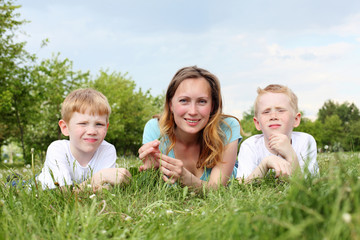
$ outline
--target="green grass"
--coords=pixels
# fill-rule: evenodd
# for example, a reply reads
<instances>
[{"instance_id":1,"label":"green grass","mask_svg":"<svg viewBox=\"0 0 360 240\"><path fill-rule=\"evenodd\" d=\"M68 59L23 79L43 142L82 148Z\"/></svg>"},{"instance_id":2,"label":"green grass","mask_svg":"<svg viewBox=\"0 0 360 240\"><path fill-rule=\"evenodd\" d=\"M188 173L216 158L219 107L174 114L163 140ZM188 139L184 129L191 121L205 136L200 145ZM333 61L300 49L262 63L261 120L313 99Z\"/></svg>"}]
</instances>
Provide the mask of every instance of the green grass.
<instances>
[{"instance_id":1,"label":"green grass","mask_svg":"<svg viewBox=\"0 0 360 240\"><path fill-rule=\"evenodd\" d=\"M131 170L135 174L129 186L119 186L94 195L90 190L77 195L70 192L62 192L58 190L46 191L33 189L4 187L6 176L13 172L18 172L30 179L32 174L31 168L18 168L14 169L4 166L0 169L0 237L6 239L180 239L360 239L360 153L341 153L339 154L319 154L318 159L322 175L318 178L292 179L286 182L270 177L250 185L240 185L234 181L229 187L211 191L204 189L198 191L164 184L157 171L138 173L132 170L140 163L135 159L119 159L118 164ZM40 162L36 169L40 171Z\"/></svg>"}]
</instances>

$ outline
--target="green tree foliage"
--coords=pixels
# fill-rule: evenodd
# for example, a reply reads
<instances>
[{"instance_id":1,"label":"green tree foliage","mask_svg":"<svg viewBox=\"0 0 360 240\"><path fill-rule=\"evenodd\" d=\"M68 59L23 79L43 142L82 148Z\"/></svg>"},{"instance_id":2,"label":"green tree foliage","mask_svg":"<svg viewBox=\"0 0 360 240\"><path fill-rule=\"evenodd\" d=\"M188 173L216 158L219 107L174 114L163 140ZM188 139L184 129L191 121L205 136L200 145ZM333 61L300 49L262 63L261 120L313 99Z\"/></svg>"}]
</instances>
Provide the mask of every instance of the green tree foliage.
<instances>
[{"instance_id":1,"label":"green tree foliage","mask_svg":"<svg viewBox=\"0 0 360 240\"><path fill-rule=\"evenodd\" d=\"M348 150L355 151L360 151L360 121L353 122L355 123L350 124L349 133L346 139L347 140L345 144L346 147L347 145L350 149Z\"/></svg>"},{"instance_id":2,"label":"green tree foliage","mask_svg":"<svg viewBox=\"0 0 360 240\"><path fill-rule=\"evenodd\" d=\"M245 140L247 138L253 135L261 133L261 131L258 131L256 128L253 120L254 116L254 109L253 107L248 110L249 111L244 111L243 114L243 116L240 122L241 124L241 128L243 129L244 133L243 139Z\"/></svg>"},{"instance_id":3,"label":"green tree foliage","mask_svg":"<svg viewBox=\"0 0 360 240\"><path fill-rule=\"evenodd\" d=\"M12 138L21 143L24 158L27 158L24 139L25 131L29 112L27 111L28 107L32 105L33 99L29 93L32 87L32 83L29 77L32 68L31 64L35 60L35 56L28 53L24 48L26 42L16 42L16 33L19 28L26 21L18 19L20 15L14 11L20 6L15 6L12 1L0 0L0 107L0 147L8 140Z\"/></svg>"},{"instance_id":4,"label":"green tree foliage","mask_svg":"<svg viewBox=\"0 0 360 240\"><path fill-rule=\"evenodd\" d=\"M323 129L323 125L320 121L316 120L317 121L311 121L311 119L304 117L302 117L301 120L300 124L296 129L295 127L294 131L305 132L310 134L314 137L317 142L317 146L322 145L321 142Z\"/></svg>"},{"instance_id":5,"label":"green tree foliage","mask_svg":"<svg viewBox=\"0 0 360 240\"><path fill-rule=\"evenodd\" d=\"M331 101L333 100L329 100L324 103L324 105L319 109L318 116L318 120L319 120L324 123L326 118L333 115L338 115L342 122L342 123L347 124L354 121L359 121L360 119L360 114L359 110L355 104L353 103L345 102L341 104Z\"/></svg>"},{"instance_id":6,"label":"green tree foliage","mask_svg":"<svg viewBox=\"0 0 360 240\"><path fill-rule=\"evenodd\" d=\"M68 93L75 89L86 86L88 83L89 72L83 73L80 71L75 72L73 69L73 63L67 59L61 60L58 53L50 59L43 60L40 64L35 66L32 72L31 77L33 81L33 87L30 93L35 100L29 110L32 114L29 115L28 124L26 127L26 135L25 139L28 150L33 147L40 154L44 153L50 143L62 137L58 122L61 117L61 104Z\"/></svg>"},{"instance_id":7,"label":"green tree foliage","mask_svg":"<svg viewBox=\"0 0 360 240\"><path fill-rule=\"evenodd\" d=\"M163 100L162 96L156 97L152 97L149 91L144 92L140 89L136 91L136 84L125 74L115 72L111 73L100 71L100 75L92 82L91 86L101 92L107 97L112 110L110 118L110 126L107 135L106 140L115 145L118 153L122 155L127 154L132 154L136 155L138 150L142 143L142 137L143 129L147 121L155 114L159 113Z\"/></svg>"},{"instance_id":8,"label":"green tree foliage","mask_svg":"<svg viewBox=\"0 0 360 240\"><path fill-rule=\"evenodd\" d=\"M360 150L359 137L359 130L354 127L359 126L360 118L360 111L354 103L345 102L341 104L335 102L331 100L327 100L324 104L319 110L318 115L318 120L324 124L323 132L322 143L328 145L336 150L337 149L342 149L346 151L355 150L357 151ZM334 125L339 123L339 126ZM336 135L328 134L332 133Z\"/></svg>"},{"instance_id":9,"label":"green tree foliage","mask_svg":"<svg viewBox=\"0 0 360 240\"><path fill-rule=\"evenodd\" d=\"M335 114L330 116L326 117L325 121L323 125L323 136L321 140L321 142L323 146L327 145L331 147L333 151L337 151L341 149L344 145L342 144L343 142L344 128L342 124L342 122L339 116Z\"/></svg>"}]
</instances>

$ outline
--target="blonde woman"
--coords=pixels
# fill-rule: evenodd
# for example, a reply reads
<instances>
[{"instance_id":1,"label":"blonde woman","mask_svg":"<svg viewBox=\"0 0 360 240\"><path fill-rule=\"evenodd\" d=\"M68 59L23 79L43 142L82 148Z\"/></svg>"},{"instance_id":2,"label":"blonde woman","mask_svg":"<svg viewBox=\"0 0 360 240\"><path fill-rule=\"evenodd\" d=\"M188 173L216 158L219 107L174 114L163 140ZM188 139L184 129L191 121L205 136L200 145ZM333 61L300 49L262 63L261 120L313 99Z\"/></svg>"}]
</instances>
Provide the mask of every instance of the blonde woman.
<instances>
[{"instance_id":1,"label":"blonde woman","mask_svg":"<svg viewBox=\"0 0 360 240\"><path fill-rule=\"evenodd\" d=\"M168 86L163 113L157 118L150 119L144 128L143 145L139 150L139 157L144 163L140 168L140 172L153 167L159 168L163 175L163 180L172 183L178 182L182 185L194 187L200 187L205 184L215 188L221 184L225 186L231 177L236 177L236 162L238 145L242 138L240 134L240 125L237 118L222 113L222 100L219 80L215 75L204 69L193 66L179 69Z\"/></svg>"}]
</instances>

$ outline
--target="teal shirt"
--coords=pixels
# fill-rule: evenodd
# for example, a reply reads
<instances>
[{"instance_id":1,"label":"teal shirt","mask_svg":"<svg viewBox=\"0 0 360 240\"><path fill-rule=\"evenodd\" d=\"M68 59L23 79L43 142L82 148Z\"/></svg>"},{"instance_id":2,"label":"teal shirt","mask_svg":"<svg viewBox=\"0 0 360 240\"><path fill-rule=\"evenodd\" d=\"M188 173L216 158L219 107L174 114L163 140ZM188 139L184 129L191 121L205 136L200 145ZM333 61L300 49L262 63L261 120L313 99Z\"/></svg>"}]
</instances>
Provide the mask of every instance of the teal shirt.
<instances>
[{"instance_id":1,"label":"teal shirt","mask_svg":"<svg viewBox=\"0 0 360 240\"><path fill-rule=\"evenodd\" d=\"M239 145L242 138L240 134L240 126L237 120L233 118L229 117L225 118L225 122L229 125L222 123L220 126L226 135L225 145L234 141L237 140ZM154 119L149 120L146 124L144 128L143 139L142 143L144 144L160 138L160 131L158 121L155 117ZM212 170L212 168L206 168L204 172L200 179L204 181L208 181ZM169 140L165 140L160 147L160 151L164 153L166 149L169 144ZM235 165L232 173L231 178L236 178L237 168ZM175 158L175 155L173 149L168 154L169 157Z\"/></svg>"}]
</instances>

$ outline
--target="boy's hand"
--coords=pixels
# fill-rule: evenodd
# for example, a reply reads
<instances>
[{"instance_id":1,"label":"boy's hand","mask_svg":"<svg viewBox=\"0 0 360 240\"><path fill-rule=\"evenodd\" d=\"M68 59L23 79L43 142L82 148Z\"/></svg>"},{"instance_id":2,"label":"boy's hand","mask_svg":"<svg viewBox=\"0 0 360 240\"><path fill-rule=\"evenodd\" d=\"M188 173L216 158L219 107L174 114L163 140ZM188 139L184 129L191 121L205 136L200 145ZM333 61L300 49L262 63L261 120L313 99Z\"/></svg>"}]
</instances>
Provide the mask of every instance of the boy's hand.
<instances>
[{"instance_id":1,"label":"boy's hand","mask_svg":"<svg viewBox=\"0 0 360 240\"><path fill-rule=\"evenodd\" d=\"M292 155L294 151L291 144L291 140L285 135L280 133L278 133L271 135L269 138L269 148L277 153L287 160L289 160L290 157L294 157Z\"/></svg>"},{"instance_id":2,"label":"boy's hand","mask_svg":"<svg viewBox=\"0 0 360 240\"><path fill-rule=\"evenodd\" d=\"M275 171L275 177L286 176L290 176L292 172L291 163L277 156L273 155L272 155L265 158L264 158L263 162L265 163L267 170L270 169L274 169Z\"/></svg>"},{"instance_id":3,"label":"boy's hand","mask_svg":"<svg viewBox=\"0 0 360 240\"><path fill-rule=\"evenodd\" d=\"M269 142L269 148L275 151L276 152L290 163L292 171L294 171L299 168L299 164L298 159L296 153L292 147L291 142L291 141L287 136L283 134L278 133L271 136L270 135Z\"/></svg>"},{"instance_id":4,"label":"boy's hand","mask_svg":"<svg viewBox=\"0 0 360 240\"><path fill-rule=\"evenodd\" d=\"M245 179L238 178L239 183L249 183L255 179L259 178L263 178L268 173L269 169L274 169L275 171L275 177L286 176L290 176L292 173L291 163L290 163L282 158L274 155L270 155L270 156L264 158L254 171Z\"/></svg>"},{"instance_id":5,"label":"boy's hand","mask_svg":"<svg viewBox=\"0 0 360 240\"><path fill-rule=\"evenodd\" d=\"M152 141L143 145L139 150L139 157L143 162L143 166L142 164L139 168L139 171L142 171L153 168L159 168L159 162L156 157L155 154L160 152L159 148L160 142L159 140L156 140Z\"/></svg>"},{"instance_id":6,"label":"boy's hand","mask_svg":"<svg viewBox=\"0 0 360 240\"><path fill-rule=\"evenodd\" d=\"M123 168L106 168L108 169L103 169L96 173L95 173L91 179L91 185L93 189L94 192L98 191L104 188L108 188L110 184L112 186L125 183L126 184L128 184L130 179L131 179L131 175L129 171L127 169Z\"/></svg>"}]
</instances>

